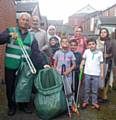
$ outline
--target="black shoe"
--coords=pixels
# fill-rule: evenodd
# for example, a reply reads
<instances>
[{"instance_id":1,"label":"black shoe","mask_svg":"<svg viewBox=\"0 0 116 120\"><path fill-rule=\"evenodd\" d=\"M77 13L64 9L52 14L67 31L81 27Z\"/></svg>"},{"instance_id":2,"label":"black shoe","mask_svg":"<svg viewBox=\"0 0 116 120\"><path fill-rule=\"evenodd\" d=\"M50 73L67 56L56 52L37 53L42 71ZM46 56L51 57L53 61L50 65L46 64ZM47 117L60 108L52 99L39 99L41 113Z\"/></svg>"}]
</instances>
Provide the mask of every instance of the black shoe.
<instances>
[{"instance_id":1,"label":"black shoe","mask_svg":"<svg viewBox=\"0 0 116 120\"><path fill-rule=\"evenodd\" d=\"M24 106L23 110L26 114L27 113L31 114L32 113L32 109L30 107L26 106Z\"/></svg>"},{"instance_id":2,"label":"black shoe","mask_svg":"<svg viewBox=\"0 0 116 120\"><path fill-rule=\"evenodd\" d=\"M30 113L31 115L32 111L30 107L29 107L28 103L19 103L19 110L20 110L26 113Z\"/></svg>"},{"instance_id":3,"label":"black shoe","mask_svg":"<svg viewBox=\"0 0 116 120\"><path fill-rule=\"evenodd\" d=\"M16 109L9 109L7 115L9 116L11 116L15 115L16 111Z\"/></svg>"},{"instance_id":4,"label":"black shoe","mask_svg":"<svg viewBox=\"0 0 116 120\"><path fill-rule=\"evenodd\" d=\"M102 103L103 101L103 99L102 98L98 98L98 103Z\"/></svg>"},{"instance_id":5,"label":"black shoe","mask_svg":"<svg viewBox=\"0 0 116 120\"><path fill-rule=\"evenodd\" d=\"M107 99L102 99L98 100L99 103L104 104L108 104L109 102L109 100Z\"/></svg>"}]
</instances>

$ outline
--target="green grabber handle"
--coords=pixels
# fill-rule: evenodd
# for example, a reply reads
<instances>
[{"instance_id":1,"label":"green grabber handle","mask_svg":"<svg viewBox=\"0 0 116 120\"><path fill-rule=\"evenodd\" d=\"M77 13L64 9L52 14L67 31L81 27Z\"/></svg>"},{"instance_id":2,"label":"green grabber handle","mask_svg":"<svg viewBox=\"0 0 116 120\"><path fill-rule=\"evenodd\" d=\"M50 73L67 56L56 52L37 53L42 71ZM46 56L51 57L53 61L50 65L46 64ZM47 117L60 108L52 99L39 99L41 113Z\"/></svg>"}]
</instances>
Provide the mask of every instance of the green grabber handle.
<instances>
[{"instance_id":1,"label":"green grabber handle","mask_svg":"<svg viewBox=\"0 0 116 120\"><path fill-rule=\"evenodd\" d=\"M79 77L79 81L82 81L83 69L83 67L80 71Z\"/></svg>"},{"instance_id":2,"label":"green grabber handle","mask_svg":"<svg viewBox=\"0 0 116 120\"><path fill-rule=\"evenodd\" d=\"M17 41L20 47L23 47L24 46L22 41L18 36Z\"/></svg>"},{"instance_id":3,"label":"green grabber handle","mask_svg":"<svg viewBox=\"0 0 116 120\"><path fill-rule=\"evenodd\" d=\"M78 106L79 97L80 87L82 79L84 66L83 66L81 70L80 68L79 80L78 88L77 95L76 103Z\"/></svg>"}]
</instances>

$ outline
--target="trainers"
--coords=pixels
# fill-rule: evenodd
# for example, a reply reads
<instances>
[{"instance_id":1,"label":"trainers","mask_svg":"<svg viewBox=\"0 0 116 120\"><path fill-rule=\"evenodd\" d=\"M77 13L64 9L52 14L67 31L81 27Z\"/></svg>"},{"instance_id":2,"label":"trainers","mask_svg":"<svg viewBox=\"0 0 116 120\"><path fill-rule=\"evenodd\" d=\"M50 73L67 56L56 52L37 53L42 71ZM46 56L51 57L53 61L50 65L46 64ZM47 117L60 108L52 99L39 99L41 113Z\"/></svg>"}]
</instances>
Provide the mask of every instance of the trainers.
<instances>
[{"instance_id":1,"label":"trainers","mask_svg":"<svg viewBox=\"0 0 116 120\"><path fill-rule=\"evenodd\" d=\"M80 104L78 102L77 107L78 108L80 108Z\"/></svg>"},{"instance_id":2,"label":"trainers","mask_svg":"<svg viewBox=\"0 0 116 120\"><path fill-rule=\"evenodd\" d=\"M77 109L76 104L72 104L72 108L71 106L72 112L77 112Z\"/></svg>"},{"instance_id":3,"label":"trainers","mask_svg":"<svg viewBox=\"0 0 116 120\"><path fill-rule=\"evenodd\" d=\"M82 104L82 108L85 109L86 109L88 105L89 104L85 102Z\"/></svg>"},{"instance_id":4,"label":"trainers","mask_svg":"<svg viewBox=\"0 0 116 120\"><path fill-rule=\"evenodd\" d=\"M96 103L92 105L94 106L91 108L94 108L98 110L100 110L100 105Z\"/></svg>"}]
</instances>

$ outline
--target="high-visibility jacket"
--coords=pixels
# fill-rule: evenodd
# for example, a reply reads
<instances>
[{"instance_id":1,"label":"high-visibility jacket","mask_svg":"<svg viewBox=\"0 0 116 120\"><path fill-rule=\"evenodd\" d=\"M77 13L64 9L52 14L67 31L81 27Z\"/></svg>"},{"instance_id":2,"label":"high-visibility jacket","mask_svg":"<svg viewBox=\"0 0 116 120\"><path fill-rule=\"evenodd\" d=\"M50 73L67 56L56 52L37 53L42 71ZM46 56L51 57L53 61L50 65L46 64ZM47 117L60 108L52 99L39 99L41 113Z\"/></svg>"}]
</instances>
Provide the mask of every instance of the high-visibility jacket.
<instances>
[{"instance_id":1,"label":"high-visibility jacket","mask_svg":"<svg viewBox=\"0 0 116 120\"><path fill-rule=\"evenodd\" d=\"M18 68L20 65L22 58L24 58L23 52L22 52L20 47L17 41L18 40L12 40L14 39L10 38L6 47L5 63L5 67L6 67L10 69L18 69ZM17 32L18 34L18 38L21 39L23 43L25 48L30 55L31 51L30 47L32 43L33 39L32 34L31 36L30 32L28 32L24 40L22 40L20 33L19 28L17 27L15 28L11 27L8 29L10 34L12 32Z\"/></svg>"}]
</instances>

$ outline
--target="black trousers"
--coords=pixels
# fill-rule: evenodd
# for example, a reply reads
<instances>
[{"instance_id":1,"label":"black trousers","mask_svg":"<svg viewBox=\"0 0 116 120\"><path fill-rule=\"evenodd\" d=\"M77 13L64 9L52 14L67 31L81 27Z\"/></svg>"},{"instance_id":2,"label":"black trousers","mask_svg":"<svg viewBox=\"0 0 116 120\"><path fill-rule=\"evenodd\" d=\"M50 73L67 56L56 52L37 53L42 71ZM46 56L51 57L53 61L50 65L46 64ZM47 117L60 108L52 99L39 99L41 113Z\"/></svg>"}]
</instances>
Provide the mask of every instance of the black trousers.
<instances>
[{"instance_id":1,"label":"black trousers","mask_svg":"<svg viewBox=\"0 0 116 120\"><path fill-rule=\"evenodd\" d=\"M75 100L76 102L78 88L79 80L79 72L75 72Z\"/></svg>"},{"instance_id":2,"label":"black trousers","mask_svg":"<svg viewBox=\"0 0 116 120\"><path fill-rule=\"evenodd\" d=\"M5 68L5 78L6 90L6 94L8 102L8 108L11 109L16 109L15 95L15 90L16 76L16 70L12 70L12 69Z\"/></svg>"}]
</instances>

